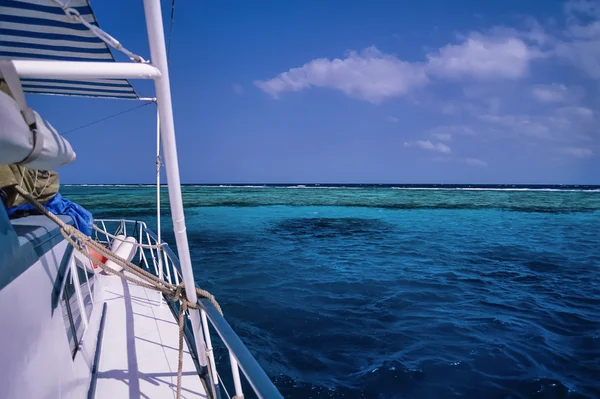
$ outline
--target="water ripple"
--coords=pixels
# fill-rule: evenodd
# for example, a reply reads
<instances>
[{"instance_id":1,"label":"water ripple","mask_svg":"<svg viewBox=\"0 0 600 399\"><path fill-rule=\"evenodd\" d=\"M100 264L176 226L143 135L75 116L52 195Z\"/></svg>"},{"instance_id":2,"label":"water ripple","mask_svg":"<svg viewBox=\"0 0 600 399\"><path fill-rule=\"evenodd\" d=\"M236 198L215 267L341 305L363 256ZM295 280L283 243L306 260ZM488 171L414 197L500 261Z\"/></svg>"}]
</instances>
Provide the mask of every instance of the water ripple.
<instances>
[{"instance_id":1,"label":"water ripple","mask_svg":"<svg viewBox=\"0 0 600 399\"><path fill-rule=\"evenodd\" d=\"M600 194L587 192L480 191L361 189L301 189L184 187L184 197L191 250L199 284L215 294L223 306L226 317L287 398L413 398L461 397L476 398L600 398ZM88 188L113 194L90 197L84 189L70 187L72 196L88 206L96 215L144 216L152 224L154 190L145 188ZM216 348L218 362L229 362L223 348ZM173 241L168 224L163 230L165 239Z\"/></svg>"}]
</instances>

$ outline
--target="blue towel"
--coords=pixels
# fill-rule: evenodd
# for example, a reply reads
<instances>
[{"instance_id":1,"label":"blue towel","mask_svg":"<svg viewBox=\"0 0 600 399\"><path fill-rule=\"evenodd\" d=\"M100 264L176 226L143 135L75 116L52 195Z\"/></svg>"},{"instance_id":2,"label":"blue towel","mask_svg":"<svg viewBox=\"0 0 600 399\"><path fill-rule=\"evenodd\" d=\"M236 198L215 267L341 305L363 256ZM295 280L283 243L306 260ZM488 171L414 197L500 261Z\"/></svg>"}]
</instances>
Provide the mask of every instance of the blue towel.
<instances>
[{"instance_id":1,"label":"blue towel","mask_svg":"<svg viewBox=\"0 0 600 399\"><path fill-rule=\"evenodd\" d=\"M86 235L91 236L93 228L93 218L92 214L80 205L62 197L60 193L57 193L53 198L43 205L53 213L59 215L67 215L72 217L76 228ZM30 204L26 204L19 206L6 209L9 217L22 212L33 213L38 213L37 209Z\"/></svg>"}]
</instances>

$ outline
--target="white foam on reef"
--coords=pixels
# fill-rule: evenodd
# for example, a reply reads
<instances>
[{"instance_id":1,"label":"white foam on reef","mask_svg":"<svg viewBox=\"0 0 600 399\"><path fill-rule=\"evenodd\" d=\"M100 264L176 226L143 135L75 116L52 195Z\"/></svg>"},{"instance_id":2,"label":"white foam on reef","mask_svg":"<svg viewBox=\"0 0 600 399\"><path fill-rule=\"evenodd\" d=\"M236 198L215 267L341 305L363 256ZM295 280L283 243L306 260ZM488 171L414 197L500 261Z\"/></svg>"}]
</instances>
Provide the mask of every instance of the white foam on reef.
<instances>
[{"instance_id":1,"label":"white foam on reef","mask_svg":"<svg viewBox=\"0 0 600 399\"><path fill-rule=\"evenodd\" d=\"M261 188L284 189L325 189L342 190L381 189L404 190L421 190L444 191L489 191L524 192L528 191L535 192L571 192L600 193L600 189L550 188L534 188L512 187L492 187L488 188L482 187L378 187L377 185L371 186L329 186L325 185L313 186L300 185L282 186L256 185L228 185L222 184L220 185L186 185L182 187L219 188ZM64 184L61 186L70 187L118 187L125 188L148 187L156 187L156 184ZM164 183L160 187L167 187Z\"/></svg>"},{"instance_id":2,"label":"white foam on reef","mask_svg":"<svg viewBox=\"0 0 600 399\"><path fill-rule=\"evenodd\" d=\"M453 188L445 187L391 187L391 189L396 190L423 190L446 191L521 191L544 192L586 192L595 193L600 192L600 189L566 189L544 188L486 188L476 187L478 188L458 187Z\"/></svg>"},{"instance_id":3,"label":"white foam on reef","mask_svg":"<svg viewBox=\"0 0 600 399\"><path fill-rule=\"evenodd\" d=\"M323 185L317 186L296 185L294 186L272 186L268 188L275 188L298 189L323 189L352 190L369 189L375 187L358 187L336 186L327 186Z\"/></svg>"},{"instance_id":4,"label":"white foam on reef","mask_svg":"<svg viewBox=\"0 0 600 399\"><path fill-rule=\"evenodd\" d=\"M220 185L216 186L198 186L201 187L209 187L228 188L265 188L268 186L264 185Z\"/></svg>"},{"instance_id":5,"label":"white foam on reef","mask_svg":"<svg viewBox=\"0 0 600 399\"><path fill-rule=\"evenodd\" d=\"M186 185L181 187L188 188L192 187L195 188L266 188L269 186L263 185L205 185L201 184L203 185Z\"/></svg>"}]
</instances>

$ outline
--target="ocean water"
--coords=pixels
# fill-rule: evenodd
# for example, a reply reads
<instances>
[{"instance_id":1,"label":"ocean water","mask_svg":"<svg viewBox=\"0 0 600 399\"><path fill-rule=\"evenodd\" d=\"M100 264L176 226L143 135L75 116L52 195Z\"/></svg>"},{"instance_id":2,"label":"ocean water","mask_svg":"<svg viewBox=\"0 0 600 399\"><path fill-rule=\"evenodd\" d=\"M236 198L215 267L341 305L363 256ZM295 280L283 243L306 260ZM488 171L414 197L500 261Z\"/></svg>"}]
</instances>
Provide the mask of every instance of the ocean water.
<instances>
[{"instance_id":1,"label":"ocean water","mask_svg":"<svg viewBox=\"0 0 600 399\"><path fill-rule=\"evenodd\" d=\"M228 320L286 398L563 398L600 397L600 187L501 187L423 186L278 187L184 186L183 191L190 245L198 284L216 295ZM155 226L155 188L140 186L63 186L63 195L86 206L98 218L142 219ZM169 214L165 203L163 236L173 244Z\"/></svg>"}]
</instances>

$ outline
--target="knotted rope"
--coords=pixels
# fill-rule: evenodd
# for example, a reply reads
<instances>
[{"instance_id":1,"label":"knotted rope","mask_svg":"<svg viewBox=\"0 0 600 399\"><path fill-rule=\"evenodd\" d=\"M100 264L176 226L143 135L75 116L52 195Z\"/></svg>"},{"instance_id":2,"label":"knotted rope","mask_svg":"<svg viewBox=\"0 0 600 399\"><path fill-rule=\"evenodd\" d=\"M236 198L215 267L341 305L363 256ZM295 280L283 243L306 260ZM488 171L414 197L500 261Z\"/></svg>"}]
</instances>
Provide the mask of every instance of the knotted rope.
<instances>
[{"instance_id":1,"label":"knotted rope","mask_svg":"<svg viewBox=\"0 0 600 399\"><path fill-rule=\"evenodd\" d=\"M34 197L21 187L16 185L15 190L26 199L42 214L46 216L59 226L63 237L77 250L109 274L115 275L125 280L141 287L160 292L171 300L180 302L178 322L179 328L179 351L177 385L177 398L181 397L181 383L183 364L183 353L184 317L186 309L202 309L197 303L190 303L186 296L186 288L183 283L176 285L167 282L144 270L131 262L116 255L103 245L84 234L72 226L65 223L41 204ZM92 248L103 256L112 261L137 278L127 275L122 271L118 271L93 258L88 252L88 248ZM222 316L221 307L212 294L205 290L195 287L197 296L208 299ZM213 385L212 394L216 398ZM210 358L207 363L210 371Z\"/></svg>"}]
</instances>

